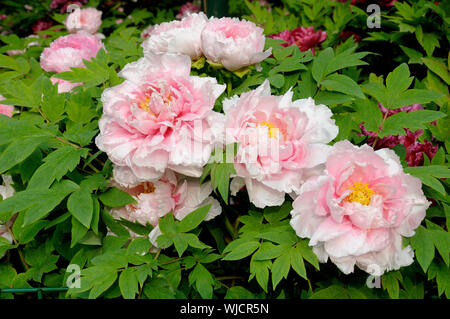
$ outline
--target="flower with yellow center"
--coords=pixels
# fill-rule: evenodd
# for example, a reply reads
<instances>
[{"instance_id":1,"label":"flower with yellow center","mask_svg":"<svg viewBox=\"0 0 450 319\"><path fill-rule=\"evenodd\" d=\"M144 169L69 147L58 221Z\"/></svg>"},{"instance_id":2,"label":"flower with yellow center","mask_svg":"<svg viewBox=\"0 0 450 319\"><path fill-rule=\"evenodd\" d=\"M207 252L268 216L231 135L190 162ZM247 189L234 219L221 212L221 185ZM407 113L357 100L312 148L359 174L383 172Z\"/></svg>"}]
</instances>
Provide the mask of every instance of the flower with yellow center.
<instances>
[{"instance_id":1,"label":"flower with yellow center","mask_svg":"<svg viewBox=\"0 0 450 319\"><path fill-rule=\"evenodd\" d=\"M259 126L266 126L268 129L268 134L270 138L277 138L280 131L281 130L277 127L273 125L273 123L266 121L262 121L264 122L259 123Z\"/></svg>"},{"instance_id":2,"label":"flower with yellow center","mask_svg":"<svg viewBox=\"0 0 450 319\"><path fill-rule=\"evenodd\" d=\"M371 196L375 194L373 190L369 188L367 183L356 182L350 186L349 189L354 191L348 195L345 199L346 201L351 202L358 202L362 204L363 205L369 205L370 203Z\"/></svg>"}]
</instances>

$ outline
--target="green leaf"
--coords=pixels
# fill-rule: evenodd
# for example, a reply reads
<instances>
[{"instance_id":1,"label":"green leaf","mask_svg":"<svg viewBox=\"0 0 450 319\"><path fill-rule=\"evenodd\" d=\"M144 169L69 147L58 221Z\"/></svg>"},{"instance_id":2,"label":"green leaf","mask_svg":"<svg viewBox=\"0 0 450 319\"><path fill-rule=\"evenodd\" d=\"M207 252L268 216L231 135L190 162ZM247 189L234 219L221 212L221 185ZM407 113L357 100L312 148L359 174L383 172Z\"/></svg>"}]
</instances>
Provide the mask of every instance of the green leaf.
<instances>
[{"instance_id":1,"label":"green leaf","mask_svg":"<svg viewBox=\"0 0 450 319\"><path fill-rule=\"evenodd\" d=\"M71 237L72 235L71 244L71 248L75 246L86 234L88 232L88 228L87 228L80 223L75 217L72 217L72 224Z\"/></svg>"},{"instance_id":2,"label":"green leaf","mask_svg":"<svg viewBox=\"0 0 450 319\"><path fill-rule=\"evenodd\" d=\"M403 63L387 75L386 81L386 85L387 89L388 99L389 101L389 97L397 95L408 89L411 84L413 80L413 77L410 77L410 72L407 63Z\"/></svg>"},{"instance_id":3,"label":"green leaf","mask_svg":"<svg viewBox=\"0 0 450 319\"><path fill-rule=\"evenodd\" d=\"M305 279L307 279L306 269L304 264L303 257L300 250L296 248L292 247L290 250L290 263L292 267L297 273L298 274Z\"/></svg>"},{"instance_id":4,"label":"green leaf","mask_svg":"<svg viewBox=\"0 0 450 319\"><path fill-rule=\"evenodd\" d=\"M251 279L256 276L256 279L261 288L267 293L268 290L267 290L269 278L269 270L272 264L273 263L269 260L259 261L255 260L254 260L253 256L250 262L250 270L251 274L250 279Z\"/></svg>"},{"instance_id":5,"label":"green leaf","mask_svg":"<svg viewBox=\"0 0 450 319\"><path fill-rule=\"evenodd\" d=\"M391 271L389 272L384 274L381 279L382 279L382 283L383 289L387 290L387 291L389 295L392 299L398 299L399 297L400 288L399 285L399 280L401 283L402 279L402 274L398 271Z\"/></svg>"},{"instance_id":6,"label":"green leaf","mask_svg":"<svg viewBox=\"0 0 450 319\"><path fill-rule=\"evenodd\" d=\"M386 87L382 84L380 83L373 82L363 85L363 87L364 91L368 94L373 97L384 106L387 106L388 102L388 95Z\"/></svg>"},{"instance_id":7,"label":"green leaf","mask_svg":"<svg viewBox=\"0 0 450 319\"><path fill-rule=\"evenodd\" d=\"M320 83L325 75L326 74L326 70L330 61L334 58L334 53L332 48L330 47L329 47L322 51L321 51L313 61L312 66L312 75L315 81L319 83Z\"/></svg>"},{"instance_id":8,"label":"green leaf","mask_svg":"<svg viewBox=\"0 0 450 319\"><path fill-rule=\"evenodd\" d=\"M95 257L91 260L92 264L96 266L106 266L111 267L117 269L126 267L128 264L128 260L126 255L123 250L116 251L111 251L104 253L106 254L99 255Z\"/></svg>"},{"instance_id":9,"label":"green leaf","mask_svg":"<svg viewBox=\"0 0 450 319\"><path fill-rule=\"evenodd\" d=\"M54 180L58 181L65 175L76 167L80 161L81 157L85 158L88 153L88 149L78 149L72 146L65 146L52 152L42 161L46 162L36 170L29 183L27 189L48 188L52 184Z\"/></svg>"},{"instance_id":10,"label":"green leaf","mask_svg":"<svg viewBox=\"0 0 450 319\"><path fill-rule=\"evenodd\" d=\"M411 89L397 95L393 95L390 101L386 104L388 108L399 108L407 105L416 104L425 104L443 97L443 94L436 92L423 89Z\"/></svg>"},{"instance_id":11,"label":"green leaf","mask_svg":"<svg viewBox=\"0 0 450 319\"><path fill-rule=\"evenodd\" d=\"M241 286L234 286L229 289L228 289L224 299L256 299L256 296L248 290Z\"/></svg>"},{"instance_id":12,"label":"green leaf","mask_svg":"<svg viewBox=\"0 0 450 319\"><path fill-rule=\"evenodd\" d=\"M192 286L195 282L195 287L198 292L202 298L207 299L211 299L213 295L213 287L214 281L213 277L209 271L201 264L197 264L193 271L189 275L189 282Z\"/></svg>"},{"instance_id":13,"label":"green leaf","mask_svg":"<svg viewBox=\"0 0 450 319\"><path fill-rule=\"evenodd\" d=\"M409 58L408 64L422 64L422 60L420 59L424 56L420 52L410 48L400 45L400 46L403 51Z\"/></svg>"},{"instance_id":14,"label":"green leaf","mask_svg":"<svg viewBox=\"0 0 450 319\"><path fill-rule=\"evenodd\" d=\"M97 111L93 108L91 95L88 92L85 91L75 94L70 95L70 100L66 107L66 111L69 119L74 122L83 124L88 123L95 117L97 116Z\"/></svg>"},{"instance_id":15,"label":"green leaf","mask_svg":"<svg viewBox=\"0 0 450 319\"><path fill-rule=\"evenodd\" d=\"M130 234L126 228L124 227L109 214L109 213L102 209L100 212L103 221L110 230L119 236L129 237L131 235Z\"/></svg>"},{"instance_id":16,"label":"green leaf","mask_svg":"<svg viewBox=\"0 0 450 319\"><path fill-rule=\"evenodd\" d=\"M132 196L125 192L115 187L111 188L106 192L101 194L100 194L99 198L102 203L107 206L112 207L121 207L130 204L134 203L133 204L137 203L135 199Z\"/></svg>"},{"instance_id":17,"label":"green leaf","mask_svg":"<svg viewBox=\"0 0 450 319\"><path fill-rule=\"evenodd\" d=\"M363 52L353 53L357 46L353 46L355 47L350 48L335 56L330 60L324 72L324 76L345 68L362 65L367 65L366 62L359 60L369 54L369 52Z\"/></svg>"},{"instance_id":18,"label":"green leaf","mask_svg":"<svg viewBox=\"0 0 450 319\"><path fill-rule=\"evenodd\" d=\"M72 182L67 180L63 180L49 189L36 189L17 192L15 195L0 202L0 216L4 213L10 213L23 211L27 210L24 219L24 226L29 225L42 218L50 212L68 195L79 188L79 186Z\"/></svg>"},{"instance_id":19,"label":"green leaf","mask_svg":"<svg viewBox=\"0 0 450 319\"><path fill-rule=\"evenodd\" d=\"M289 272L291 261L290 253L291 252L287 251L274 260L273 264L271 268L272 276L272 283L274 290L278 284L281 280L283 278L287 278L287 276Z\"/></svg>"},{"instance_id":20,"label":"green leaf","mask_svg":"<svg viewBox=\"0 0 450 319\"><path fill-rule=\"evenodd\" d=\"M134 299L135 295L139 292L138 285L138 281L135 270L134 268L127 268L122 271L122 272L119 278L119 285L122 296L126 299Z\"/></svg>"},{"instance_id":21,"label":"green leaf","mask_svg":"<svg viewBox=\"0 0 450 319\"><path fill-rule=\"evenodd\" d=\"M361 89L355 81L349 77L345 75L337 74L333 74L326 77L321 83L326 89L343 93L358 97L363 99L364 95L361 90Z\"/></svg>"},{"instance_id":22,"label":"green leaf","mask_svg":"<svg viewBox=\"0 0 450 319\"><path fill-rule=\"evenodd\" d=\"M379 134L380 138L381 137L392 135L406 135L404 128L408 128L414 131L418 129L426 129L425 124L429 123L446 116L446 114L438 111L426 110L418 110L409 112L403 111L395 114L387 118L384 123L382 130Z\"/></svg>"},{"instance_id":23,"label":"green leaf","mask_svg":"<svg viewBox=\"0 0 450 319\"><path fill-rule=\"evenodd\" d=\"M68 198L67 207L70 213L82 224L87 228L89 228L92 220L93 212L93 202L90 191L85 187L81 187L80 189L72 193Z\"/></svg>"},{"instance_id":24,"label":"green leaf","mask_svg":"<svg viewBox=\"0 0 450 319\"><path fill-rule=\"evenodd\" d=\"M417 260L425 273L430 265L435 255L435 251L433 242L429 233L427 229L422 226L418 226L420 227L415 230L416 234L410 240L410 244L415 250Z\"/></svg>"},{"instance_id":25,"label":"green leaf","mask_svg":"<svg viewBox=\"0 0 450 319\"><path fill-rule=\"evenodd\" d=\"M271 85L277 88L281 88L284 84L284 79L283 75L279 74L276 74L269 76L269 81Z\"/></svg>"},{"instance_id":26,"label":"green leaf","mask_svg":"<svg viewBox=\"0 0 450 319\"><path fill-rule=\"evenodd\" d=\"M429 69L435 73L449 85L450 85L450 73L445 65L441 62L435 58L431 57L426 57L422 58L422 60Z\"/></svg>"},{"instance_id":27,"label":"green leaf","mask_svg":"<svg viewBox=\"0 0 450 319\"><path fill-rule=\"evenodd\" d=\"M346 299L350 298L345 288L339 285L332 285L328 287L315 292L308 298L313 299Z\"/></svg>"},{"instance_id":28,"label":"green leaf","mask_svg":"<svg viewBox=\"0 0 450 319\"><path fill-rule=\"evenodd\" d=\"M38 108L42 101L42 96L44 88L45 82L51 82L43 73L32 83L34 84L30 85L23 80L13 80L3 81L1 85L6 99L2 100L2 104L6 104L20 106L24 106L34 108Z\"/></svg>"},{"instance_id":29,"label":"green leaf","mask_svg":"<svg viewBox=\"0 0 450 319\"><path fill-rule=\"evenodd\" d=\"M204 220L208 213L211 207L211 203L195 210L184 217L177 225L177 230L180 232L188 232L194 229Z\"/></svg>"},{"instance_id":30,"label":"green leaf","mask_svg":"<svg viewBox=\"0 0 450 319\"><path fill-rule=\"evenodd\" d=\"M254 252L259 246L259 242L255 241L247 241L236 247L227 255L221 260L230 260L228 261L242 259L248 256ZM224 252L227 252L227 248L225 248Z\"/></svg>"},{"instance_id":31,"label":"green leaf","mask_svg":"<svg viewBox=\"0 0 450 319\"><path fill-rule=\"evenodd\" d=\"M84 82L83 86L86 88L96 86L108 80L110 73L109 68L107 64L107 56L104 50L102 49L97 53L97 57L90 60L83 60L85 68L77 67L72 67L70 71L62 72L55 75L53 77L73 82Z\"/></svg>"},{"instance_id":32,"label":"green leaf","mask_svg":"<svg viewBox=\"0 0 450 319\"><path fill-rule=\"evenodd\" d=\"M45 82L44 90L44 94L42 98L42 102L41 107L42 111L46 117L50 122L57 122L65 117L63 115L65 107L65 98L63 94L59 94L58 91L57 85L52 85L51 82Z\"/></svg>"},{"instance_id":33,"label":"green leaf","mask_svg":"<svg viewBox=\"0 0 450 319\"><path fill-rule=\"evenodd\" d=\"M45 141L42 137L32 137L27 139L18 139L14 141L5 148L2 152L0 156L0 173L3 173L23 161L35 151L35 149Z\"/></svg>"}]
</instances>

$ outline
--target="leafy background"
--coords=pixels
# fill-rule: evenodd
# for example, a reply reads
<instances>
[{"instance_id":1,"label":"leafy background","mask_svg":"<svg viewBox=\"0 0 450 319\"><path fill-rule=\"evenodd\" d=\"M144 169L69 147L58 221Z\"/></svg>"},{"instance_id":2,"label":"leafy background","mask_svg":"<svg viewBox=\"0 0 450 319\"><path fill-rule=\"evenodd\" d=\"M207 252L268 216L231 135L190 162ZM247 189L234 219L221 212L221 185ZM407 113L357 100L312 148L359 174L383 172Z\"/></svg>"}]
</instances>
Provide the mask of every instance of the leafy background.
<instances>
[{"instance_id":1,"label":"leafy background","mask_svg":"<svg viewBox=\"0 0 450 319\"><path fill-rule=\"evenodd\" d=\"M5 1L0 11L9 17L0 21L1 29L14 31L0 36L0 92L6 99L1 103L15 105L18 112L12 119L0 115L0 173L13 176L16 195L0 203L0 220L15 219L10 231L14 238L12 244L0 237L0 253L7 253L0 261L0 288L65 287L70 263L82 267L81 287L62 292L46 293L47 298L448 298L450 294L450 238L448 232L450 220L449 173L449 33L449 1L397 1L394 7L382 7L381 29L367 29L365 6L324 0L285 0L262 6L255 2L229 0L230 15L248 19L263 27L266 35L301 26L310 26L327 32L327 39L314 51L301 52L297 46L282 47L281 41L267 38L266 47L273 47L273 56L261 62L262 72L252 68L243 73L234 73L215 68L202 60L193 65L192 74L214 76L228 88L216 103L215 110L221 111L221 99L253 89L268 78L274 95L281 95L292 87L294 99L310 97L330 107L341 132L333 142L346 139L357 145L367 143L367 137L361 135L360 122L380 137L405 134L404 128L425 130L419 140L432 140L440 149L431 161L425 154L424 166L406 167L404 146L393 148L400 157L406 171L422 180L424 193L433 203L415 236L404 241L415 250L415 264L381 276L381 289L369 289L366 284L367 274L359 270L344 276L332 263L320 264L305 239L298 238L289 224L290 198L280 207L258 209L251 205L245 192L229 196L229 177L233 172L233 165L220 162L220 151L205 168L202 180L211 179L215 190L214 196L222 203L223 213L213 221L200 223L210 207L200 208L179 222L169 213L159 223L163 235L159 239L162 249L155 251L146 237L152 227L112 218L107 209L134 202L131 197L118 189L108 187L112 166L106 155L98 150L93 141L98 132L98 120L102 112L100 97L103 89L122 83L117 73L124 65L142 57L140 33L146 26L173 20L182 2L141 1L134 3L119 1L90 1L87 5L103 10L102 32L106 49L99 52L96 58L85 62L86 68L74 68L57 76L67 80L85 83L71 93L59 94L39 64L40 53L56 38L66 33L62 24L66 16L49 8L50 1ZM417 103L423 104L426 110L401 113L385 118L376 103L391 109ZM55 26L38 33L39 38L26 38L35 19L50 19ZM343 30L353 31L361 37L361 42L339 37ZM1 292L0 298L34 298L28 294ZM7 56L7 50L24 50L32 40L39 44L28 48L24 54ZM131 240L129 230L143 236ZM33 7L33 11L24 10L25 3Z\"/></svg>"}]
</instances>

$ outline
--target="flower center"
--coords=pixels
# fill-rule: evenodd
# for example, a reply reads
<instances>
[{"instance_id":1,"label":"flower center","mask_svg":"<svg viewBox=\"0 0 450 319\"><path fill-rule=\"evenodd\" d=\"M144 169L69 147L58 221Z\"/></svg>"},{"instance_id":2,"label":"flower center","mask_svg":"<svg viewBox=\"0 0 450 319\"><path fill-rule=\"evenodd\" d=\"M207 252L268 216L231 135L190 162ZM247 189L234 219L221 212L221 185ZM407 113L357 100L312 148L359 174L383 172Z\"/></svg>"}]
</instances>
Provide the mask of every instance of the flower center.
<instances>
[{"instance_id":1,"label":"flower center","mask_svg":"<svg viewBox=\"0 0 450 319\"><path fill-rule=\"evenodd\" d=\"M277 138L280 131L281 130L277 127L273 125L273 123L266 121L259 123L259 126L266 126L268 129L268 134L270 138Z\"/></svg>"},{"instance_id":2,"label":"flower center","mask_svg":"<svg viewBox=\"0 0 450 319\"><path fill-rule=\"evenodd\" d=\"M138 104L139 108L143 110L149 112L150 110L152 114L156 116L155 112L153 112L152 109L152 102L156 102L151 99L155 98L157 99L156 101L162 101L166 106L170 107L170 103L173 101L173 97L171 93L167 94L162 94L159 92L151 91L147 93L146 92L144 99L141 100ZM155 96L152 95L155 94Z\"/></svg>"},{"instance_id":3,"label":"flower center","mask_svg":"<svg viewBox=\"0 0 450 319\"><path fill-rule=\"evenodd\" d=\"M149 193L153 193L155 191L155 187L153 183L149 182L144 182L143 185L144 191L142 192L147 194Z\"/></svg>"},{"instance_id":4,"label":"flower center","mask_svg":"<svg viewBox=\"0 0 450 319\"><path fill-rule=\"evenodd\" d=\"M369 205L371 196L375 194L373 190L369 188L367 183L356 182L350 186L349 189L354 191L348 195L345 199L346 201L351 202L358 202L362 204L363 205Z\"/></svg>"}]
</instances>

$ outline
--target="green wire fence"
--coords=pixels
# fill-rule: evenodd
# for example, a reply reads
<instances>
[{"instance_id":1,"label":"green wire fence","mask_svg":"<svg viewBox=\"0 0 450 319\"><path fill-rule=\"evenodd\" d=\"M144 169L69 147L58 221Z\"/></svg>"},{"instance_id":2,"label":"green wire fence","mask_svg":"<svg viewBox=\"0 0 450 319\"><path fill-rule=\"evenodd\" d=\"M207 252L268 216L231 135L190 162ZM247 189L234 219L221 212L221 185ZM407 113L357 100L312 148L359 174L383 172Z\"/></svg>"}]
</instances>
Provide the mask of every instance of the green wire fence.
<instances>
[{"instance_id":1,"label":"green wire fence","mask_svg":"<svg viewBox=\"0 0 450 319\"><path fill-rule=\"evenodd\" d=\"M66 291L68 290L67 286L66 288L52 288L44 287L42 288L8 288L0 289L1 294L2 293L37 293L38 300L39 299L43 299L43 292L61 292Z\"/></svg>"}]
</instances>

